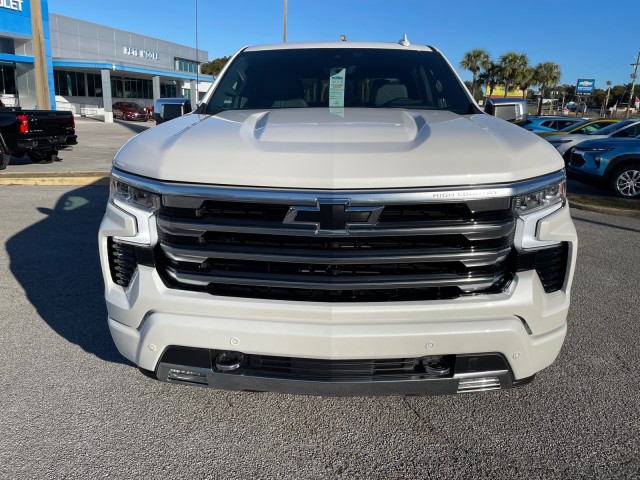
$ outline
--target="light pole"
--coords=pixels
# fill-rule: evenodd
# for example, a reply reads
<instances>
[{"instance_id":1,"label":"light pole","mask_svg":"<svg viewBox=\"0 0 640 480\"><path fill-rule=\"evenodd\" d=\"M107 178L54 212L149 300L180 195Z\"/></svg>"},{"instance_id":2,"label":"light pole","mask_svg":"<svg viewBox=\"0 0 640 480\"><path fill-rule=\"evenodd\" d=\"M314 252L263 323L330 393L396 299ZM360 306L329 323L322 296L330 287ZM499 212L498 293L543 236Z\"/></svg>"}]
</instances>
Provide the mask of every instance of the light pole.
<instances>
[{"instance_id":1,"label":"light pole","mask_svg":"<svg viewBox=\"0 0 640 480\"><path fill-rule=\"evenodd\" d=\"M640 50L639 50L637 59L635 63L630 65L634 67L634 71L631 75L632 80L632 84L630 93L629 102L627 108L626 114L626 118L629 118L630 111L632 103L634 99L634 93L635 85L637 77L637 70L640 63Z\"/></svg>"},{"instance_id":2,"label":"light pole","mask_svg":"<svg viewBox=\"0 0 640 480\"><path fill-rule=\"evenodd\" d=\"M601 116L601 117L605 117L606 116L609 98L612 82L608 80L606 83L608 88L607 89L606 98L604 103L602 107Z\"/></svg>"},{"instance_id":3,"label":"light pole","mask_svg":"<svg viewBox=\"0 0 640 480\"><path fill-rule=\"evenodd\" d=\"M284 0L284 17L283 36L283 43L286 43L287 39L287 17L288 9L287 0Z\"/></svg>"}]
</instances>

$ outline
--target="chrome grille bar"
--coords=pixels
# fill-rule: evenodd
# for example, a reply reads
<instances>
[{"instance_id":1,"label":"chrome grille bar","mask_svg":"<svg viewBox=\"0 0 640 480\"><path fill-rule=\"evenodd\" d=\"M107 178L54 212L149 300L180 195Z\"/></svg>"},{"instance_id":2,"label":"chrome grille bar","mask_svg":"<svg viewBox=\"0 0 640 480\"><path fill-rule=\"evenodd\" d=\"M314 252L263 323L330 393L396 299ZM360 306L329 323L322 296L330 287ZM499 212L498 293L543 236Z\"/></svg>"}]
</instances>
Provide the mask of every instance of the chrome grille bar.
<instances>
[{"instance_id":1,"label":"chrome grille bar","mask_svg":"<svg viewBox=\"0 0 640 480\"><path fill-rule=\"evenodd\" d=\"M356 237L369 236L388 237L414 235L442 235L461 234L471 240L483 240L510 235L515 227L513 220L505 220L500 222L482 223L449 223L430 226L424 222L418 222L412 227L407 226L401 227L353 227L345 231L316 230L312 228L304 226L294 228L271 223L267 225L244 225L230 222L220 223L177 220L170 220L161 216L157 222L160 230L170 235L192 237L200 237L209 232L228 232L252 234L328 237L334 237L338 235L344 235Z\"/></svg>"},{"instance_id":2,"label":"chrome grille bar","mask_svg":"<svg viewBox=\"0 0 640 480\"><path fill-rule=\"evenodd\" d=\"M408 275L402 276L354 276L352 280L348 281L343 277L328 277L314 280L313 276L296 275L256 274L251 276L237 275L221 272L203 274L180 272L170 267L165 270L169 276L178 282L196 286L206 286L212 283L217 283L282 288L301 288L323 290L365 290L438 287L458 287L467 292L473 292L491 287L498 280L499 274L468 277L451 274L436 274L428 277Z\"/></svg>"},{"instance_id":3,"label":"chrome grille bar","mask_svg":"<svg viewBox=\"0 0 640 480\"><path fill-rule=\"evenodd\" d=\"M162 243L161 248L167 257L175 262L202 263L211 258L250 261L283 262L314 264L330 264L353 265L365 263L374 264L427 262L428 263L458 261L468 267L474 267L490 265L503 261L511 251L510 247L485 251L472 251L459 248L408 249L392 250L370 249L348 249L348 251L333 250L329 251L315 250L268 248L256 248L221 246L210 247L206 249L177 247Z\"/></svg>"}]
</instances>

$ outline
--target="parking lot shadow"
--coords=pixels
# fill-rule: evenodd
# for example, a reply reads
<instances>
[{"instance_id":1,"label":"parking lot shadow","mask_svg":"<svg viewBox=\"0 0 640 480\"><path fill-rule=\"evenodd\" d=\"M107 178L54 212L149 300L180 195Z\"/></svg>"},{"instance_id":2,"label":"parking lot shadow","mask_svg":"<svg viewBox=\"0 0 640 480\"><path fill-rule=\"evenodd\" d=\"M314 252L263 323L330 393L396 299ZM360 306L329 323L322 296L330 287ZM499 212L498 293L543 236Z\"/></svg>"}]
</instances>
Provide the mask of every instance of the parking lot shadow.
<instances>
[{"instance_id":1,"label":"parking lot shadow","mask_svg":"<svg viewBox=\"0 0 640 480\"><path fill-rule=\"evenodd\" d=\"M108 196L108 189L104 186L92 185L75 189L61 197L52 208L37 208L46 218L20 232L8 240L6 246L10 261L11 272L23 288L26 296L46 323L63 338L105 361L128 363L117 351L111 339L107 324L107 313L103 295L103 283L98 257L97 234Z\"/></svg>"},{"instance_id":2,"label":"parking lot shadow","mask_svg":"<svg viewBox=\"0 0 640 480\"><path fill-rule=\"evenodd\" d=\"M148 122L137 122L122 120L118 120L114 119L114 123L117 123L127 128L137 134L145 131L155 125L155 122L151 120Z\"/></svg>"}]
</instances>

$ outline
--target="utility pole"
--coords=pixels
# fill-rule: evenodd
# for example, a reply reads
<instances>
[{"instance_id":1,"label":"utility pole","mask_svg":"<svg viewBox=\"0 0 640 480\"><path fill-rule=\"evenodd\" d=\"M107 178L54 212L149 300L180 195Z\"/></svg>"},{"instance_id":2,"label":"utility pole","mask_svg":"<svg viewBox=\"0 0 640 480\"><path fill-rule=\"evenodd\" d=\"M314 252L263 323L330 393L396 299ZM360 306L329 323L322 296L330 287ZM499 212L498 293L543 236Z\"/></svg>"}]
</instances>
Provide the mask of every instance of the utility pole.
<instances>
[{"instance_id":1,"label":"utility pole","mask_svg":"<svg viewBox=\"0 0 640 480\"><path fill-rule=\"evenodd\" d=\"M199 78L200 64L199 59L198 20L198 0L195 0L195 35L196 57L196 77L195 92L190 90L191 99L192 105L196 105L199 100Z\"/></svg>"},{"instance_id":2,"label":"utility pole","mask_svg":"<svg viewBox=\"0 0 640 480\"><path fill-rule=\"evenodd\" d=\"M612 82L608 80L606 83L608 87L605 101L602 107L601 116L602 117L606 117L607 110L610 92Z\"/></svg>"},{"instance_id":3,"label":"utility pole","mask_svg":"<svg viewBox=\"0 0 640 480\"><path fill-rule=\"evenodd\" d=\"M41 0L31 0L31 19L34 60L36 91L36 98L39 110L51 110L50 96L44 42L44 35L42 17Z\"/></svg>"},{"instance_id":4,"label":"utility pole","mask_svg":"<svg viewBox=\"0 0 640 480\"><path fill-rule=\"evenodd\" d=\"M284 0L284 19L283 38L283 43L286 43L287 39L287 10L288 12L287 0Z\"/></svg>"},{"instance_id":5,"label":"utility pole","mask_svg":"<svg viewBox=\"0 0 640 480\"><path fill-rule=\"evenodd\" d=\"M632 79L632 83L629 100L626 113L626 118L629 118L630 111L632 103L635 97L634 96L635 85L637 78L637 70L640 63L640 50L639 50L637 59L635 63L630 65L634 67L634 71L631 75Z\"/></svg>"}]
</instances>

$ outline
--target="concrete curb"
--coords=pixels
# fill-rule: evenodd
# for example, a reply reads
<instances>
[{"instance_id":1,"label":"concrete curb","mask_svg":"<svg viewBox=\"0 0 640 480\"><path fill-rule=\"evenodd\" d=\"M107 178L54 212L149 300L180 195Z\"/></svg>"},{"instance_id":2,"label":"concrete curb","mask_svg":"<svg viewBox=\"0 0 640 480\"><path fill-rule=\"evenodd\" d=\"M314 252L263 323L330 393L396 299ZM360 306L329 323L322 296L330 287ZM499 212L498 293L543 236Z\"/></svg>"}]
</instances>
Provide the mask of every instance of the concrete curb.
<instances>
[{"instance_id":1,"label":"concrete curb","mask_svg":"<svg viewBox=\"0 0 640 480\"><path fill-rule=\"evenodd\" d=\"M615 208L592 205L590 205L579 203L579 200L569 198L569 202L570 208L578 210L582 210L605 214L611 215L632 217L635 218L640 218L640 210L635 210L620 208Z\"/></svg>"},{"instance_id":2,"label":"concrete curb","mask_svg":"<svg viewBox=\"0 0 640 480\"><path fill-rule=\"evenodd\" d=\"M100 185L109 185L109 174L104 172L69 172L67 173L44 173L40 174L24 173L0 174L0 185L27 185L50 186L77 186Z\"/></svg>"}]
</instances>

